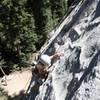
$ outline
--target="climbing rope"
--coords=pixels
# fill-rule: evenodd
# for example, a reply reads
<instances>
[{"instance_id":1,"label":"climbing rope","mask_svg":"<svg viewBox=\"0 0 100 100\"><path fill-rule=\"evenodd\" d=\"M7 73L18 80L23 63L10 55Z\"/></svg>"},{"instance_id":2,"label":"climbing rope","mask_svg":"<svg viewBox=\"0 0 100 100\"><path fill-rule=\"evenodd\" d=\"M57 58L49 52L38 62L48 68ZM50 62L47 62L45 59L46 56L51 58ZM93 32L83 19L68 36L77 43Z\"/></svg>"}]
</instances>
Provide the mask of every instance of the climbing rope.
<instances>
[{"instance_id":1,"label":"climbing rope","mask_svg":"<svg viewBox=\"0 0 100 100\"><path fill-rule=\"evenodd\" d=\"M1 66L0 67L0 68L5 78L6 79L2 79L2 82L5 82L5 85L7 85L7 80L6 75Z\"/></svg>"}]
</instances>

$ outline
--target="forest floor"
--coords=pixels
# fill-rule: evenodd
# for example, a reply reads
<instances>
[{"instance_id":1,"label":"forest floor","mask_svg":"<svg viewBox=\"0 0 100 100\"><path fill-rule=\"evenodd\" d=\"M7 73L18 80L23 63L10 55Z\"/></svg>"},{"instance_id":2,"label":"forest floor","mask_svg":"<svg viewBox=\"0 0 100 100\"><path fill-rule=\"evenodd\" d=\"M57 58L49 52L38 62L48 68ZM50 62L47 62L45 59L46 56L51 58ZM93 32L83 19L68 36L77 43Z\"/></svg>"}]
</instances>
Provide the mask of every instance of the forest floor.
<instances>
[{"instance_id":1,"label":"forest floor","mask_svg":"<svg viewBox=\"0 0 100 100\"><path fill-rule=\"evenodd\" d=\"M2 78L0 79L0 88L4 89L5 93L6 91L8 95L9 96L13 97L20 94L22 90L23 91L25 92L27 89L29 85L32 75L32 73L30 69L24 69L24 70L11 73L11 74L6 76L7 80L7 86L5 83L1 82L2 80Z\"/></svg>"}]
</instances>

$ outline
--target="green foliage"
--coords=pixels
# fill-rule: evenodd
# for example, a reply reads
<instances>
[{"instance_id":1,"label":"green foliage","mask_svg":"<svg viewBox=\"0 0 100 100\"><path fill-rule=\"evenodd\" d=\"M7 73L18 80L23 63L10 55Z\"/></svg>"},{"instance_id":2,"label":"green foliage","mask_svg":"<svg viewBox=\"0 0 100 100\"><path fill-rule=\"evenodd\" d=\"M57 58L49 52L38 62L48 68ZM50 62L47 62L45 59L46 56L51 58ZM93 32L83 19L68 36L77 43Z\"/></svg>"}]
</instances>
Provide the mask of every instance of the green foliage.
<instances>
[{"instance_id":1,"label":"green foliage","mask_svg":"<svg viewBox=\"0 0 100 100\"><path fill-rule=\"evenodd\" d=\"M44 0L44 2L43 13L46 18L46 25L45 29L47 30L45 30L47 33L51 31L58 23L64 15L67 9L67 1L65 0L55 0L57 1L51 0Z\"/></svg>"},{"instance_id":2,"label":"green foliage","mask_svg":"<svg viewBox=\"0 0 100 100\"><path fill-rule=\"evenodd\" d=\"M0 3L0 41L2 42L2 46L0 47L1 51L3 48L5 52L8 53L14 53L15 56L22 59L25 58L26 58L27 53L28 53L32 52L36 50L35 44L38 40L37 35L34 31L34 20L32 14L29 10L28 8L27 10L27 0L1 0ZM7 54L10 55L12 54ZM28 59L23 59L26 60ZM9 51L11 52L8 52Z\"/></svg>"},{"instance_id":3,"label":"green foliage","mask_svg":"<svg viewBox=\"0 0 100 100\"><path fill-rule=\"evenodd\" d=\"M58 22L64 14L67 8L67 1L65 0L56 0L58 1L50 0L28 0L29 7L30 5L33 11L33 15L35 22L35 30L38 35L40 43L38 44L40 45L44 43L47 37L47 33L51 31L57 24Z\"/></svg>"},{"instance_id":4,"label":"green foliage","mask_svg":"<svg viewBox=\"0 0 100 100\"><path fill-rule=\"evenodd\" d=\"M7 96L7 92L5 92L1 87L0 90L0 97L3 96Z\"/></svg>"},{"instance_id":5,"label":"green foliage","mask_svg":"<svg viewBox=\"0 0 100 100\"><path fill-rule=\"evenodd\" d=\"M61 0L53 1L55 0L50 0L51 4L51 9L53 17L54 18L58 18L58 19L62 17L67 9L67 1L65 0Z\"/></svg>"}]
</instances>

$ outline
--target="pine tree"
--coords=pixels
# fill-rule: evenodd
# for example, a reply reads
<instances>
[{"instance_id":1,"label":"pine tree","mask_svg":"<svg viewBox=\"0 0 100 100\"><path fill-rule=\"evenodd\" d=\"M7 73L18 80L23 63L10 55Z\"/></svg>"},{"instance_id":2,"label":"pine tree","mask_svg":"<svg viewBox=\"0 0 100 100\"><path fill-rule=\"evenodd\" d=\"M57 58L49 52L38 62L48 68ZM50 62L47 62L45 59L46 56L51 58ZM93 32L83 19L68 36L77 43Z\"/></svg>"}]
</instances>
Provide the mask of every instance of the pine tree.
<instances>
[{"instance_id":1,"label":"pine tree","mask_svg":"<svg viewBox=\"0 0 100 100\"><path fill-rule=\"evenodd\" d=\"M34 52L36 50L35 43L36 43L38 39L37 40L37 35L34 30L34 20L29 8L27 8L27 0L1 0L0 3L0 41L3 43L0 48L2 52L2 53L4 57L4 51L7 58L8 55L8 61L10 56L13 60L15 56L17 58L19 59L19 58L24 60L28 60L27 59L29 55L29 53ZM12 54L12 58L11 56Z\"/></svg>"},{"instance_id":2,"label":"pine tree","mask_svg":"<svg viewBox=\"0 0 100 100\"><path fill-rule=\"evenodd\" d=\"M57 19L57 20L61 19L61 16L62 18L65 13L67 9L67 1L65 0L61 0L53 1L55 0L50 0L51 6L52 15L53 19Z\"/></svg>"}]
</instances>

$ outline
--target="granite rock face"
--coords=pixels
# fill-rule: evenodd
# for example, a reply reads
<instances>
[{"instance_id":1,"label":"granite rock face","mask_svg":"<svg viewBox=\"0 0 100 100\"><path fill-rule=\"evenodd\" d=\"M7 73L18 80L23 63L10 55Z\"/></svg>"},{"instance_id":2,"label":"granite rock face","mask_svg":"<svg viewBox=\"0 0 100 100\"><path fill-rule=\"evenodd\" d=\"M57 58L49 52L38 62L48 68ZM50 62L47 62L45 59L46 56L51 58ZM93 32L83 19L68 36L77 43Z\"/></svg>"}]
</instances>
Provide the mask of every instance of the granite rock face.
<instances>
[{"instance_id":1,"label":"granite rock face","mask_svg":"<svg viewBox=\"0 0 100 100\"><path fill-rule=\"evenodd\" d=\"M47 78L39 88L39 90L37 94L34 99L37 100L99 100L100 98L100 0L84 0L78 4L75 8L69 15L67 18L66 15L61 24L52 31L53 36L50 39L41 49L42 52L44 48L45 49L45 53L50 54L51 54L56 50L61 53L62 53L62 55L58 61L54 63L51 67L51 70Z\"/></svg>"}]
</instances>

